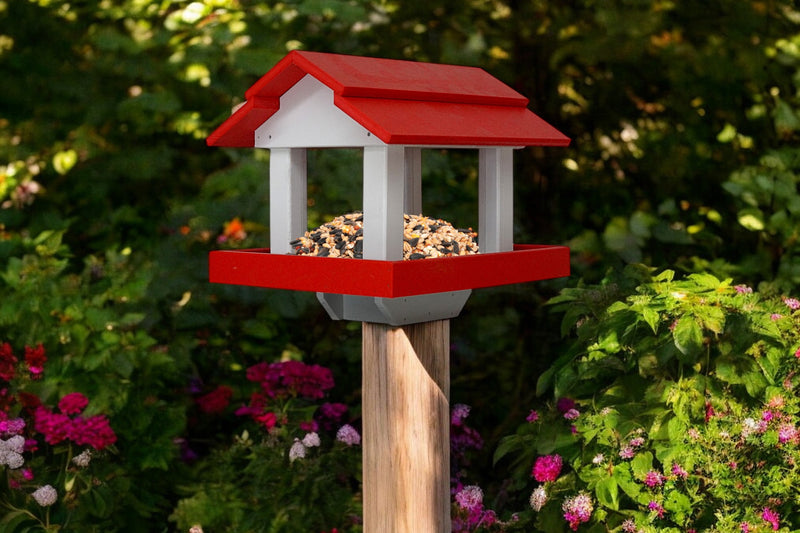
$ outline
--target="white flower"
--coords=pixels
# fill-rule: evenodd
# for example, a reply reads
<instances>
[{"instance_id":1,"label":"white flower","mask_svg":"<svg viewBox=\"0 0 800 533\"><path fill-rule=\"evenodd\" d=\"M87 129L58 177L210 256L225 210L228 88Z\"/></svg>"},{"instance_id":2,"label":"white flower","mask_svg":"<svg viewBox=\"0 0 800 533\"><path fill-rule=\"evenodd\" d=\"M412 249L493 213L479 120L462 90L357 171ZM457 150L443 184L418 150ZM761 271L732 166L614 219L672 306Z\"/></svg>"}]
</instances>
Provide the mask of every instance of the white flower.
<instances>
[{"instance_id":1,"label":"white flower","mask_svg":"<svg viewBox=\"0 0 800 533\"><path fill-rule=\"evenodd\" d=\"M289 451L289 455L290 463L297 459L303 459L306 455L306 448L302 442L298 439L295 440Z\"/></svg>"},{"instance_id":2,"label":"white flower","mask_svg":"<svg viewBox=\"0 0 800 533\"><path fill-rule=\"evenodd\" d=\"M72 461L75 465L82 468L86 468L90 464L91 458L91 452L88 448L81 453L73 458Z\"/></svg>"},{"instance_id":3,"label":"white flower","mask_svg":"<svg viewBox=\"0 0 800 533\"><path fill-rule=\"evenodd\" d=\"M344 424L337 432L336 439L339 441L351 446L360 444L361 438L357 430L348 424Z\"/></svg>"},{"instance_id":4,"label":"white flower","mask_svg":"<svg viewBox=\"0 0 800 533\"><path fill-rule=\"evenodd\" d=\"M602 453L598 453L597 455L593 457L592 462L593 464L598 465L602 464L604 462L605 458L603 454Z\"/></svg>"},{"instance_id":5,"label":"white flower","mask_svg":"<svg viewBox=\"0 0 800 533\"><path fill-rule=\"evenodd\" d=\"M321 443L319 435L315 432L308 432L302 440L303 445L308 448L319 447Z\"/></svg>"},{"instance_id":6,"label":"white flower","mask_svg":"<svg viewBox=\"0 0 800 533\"><path fill-rule=\"evenodd\" d=\"M20 435L15 435L4 441L0 439L0 451L5 450L21 454L24 450L25 438Z\"/></svg>"},{"instance_id":7,"label":"white flower","mask_svg":"<svg viewBox=\"0 0 800 533\"><path fill-rule=\"evenodd\" d=\"M58 497L57 492L55 488L48 484L44 486L40 487L35 491L32 494L33 497L40 506L44 507L52 505L56 502Z\"/></svg>"},{"instance_id":8,"label":"white flower","mask_svg":"<svg viewBox=\"0 0 800 533\"><path fill-rule=\"evenodd\" d=\"M0 450L0 465L7 465L11 469L16 469L21 467L24 463L24 459L22 455L13 451L7 450Z\"/></svg>"},{"instance_id":9,"label":"white flower","mask_svg":"<svg viewBox=\"0 0 800 533\"><path fill-rule=\"evenodd\" d=\"M544 486L539 485L532 493L530 497L530 505L534 510L538 512L545 504L548 498L547 493Z\"/></svg>"}]
</instances>

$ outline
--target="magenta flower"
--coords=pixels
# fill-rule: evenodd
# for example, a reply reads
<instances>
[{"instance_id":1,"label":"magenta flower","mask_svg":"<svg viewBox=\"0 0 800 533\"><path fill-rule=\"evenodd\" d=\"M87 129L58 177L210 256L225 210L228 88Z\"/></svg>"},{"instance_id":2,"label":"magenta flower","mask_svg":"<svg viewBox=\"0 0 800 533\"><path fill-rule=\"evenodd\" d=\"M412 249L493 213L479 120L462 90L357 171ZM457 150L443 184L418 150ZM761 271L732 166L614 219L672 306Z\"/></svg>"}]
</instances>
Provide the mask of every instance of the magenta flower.
<instances>
[{"instance_id":1,"label":"magenta flower","mask_svg":"<svg viewBox=\"0 0 800 533\"><path fill-rule=\"evenodd\" d=\"M658 472L654 470L650 470L646 475L644 480L644 484L651 488L662 485L663 481L663 476Z\"/></svg>"},{"instance_id":2,"label":"magenta flower","mask_svg":"<svg viewBox=\"0 0 800 533\"><path fill-rule=\"evenodd\" d=\"M686 479L688 476L688 472L684 469L678 464L674 463L671 470L672 474L679 478Z\"/></svg>"},{"instance_id":3,"label":"magenta flower","mask_svg":"<svg viewBox=\"0 0 800 533\"><path fill-rule=\"evenodd\" d=\"M461 489L455 496L455 500L461 508L469 511L480 510L483 504L483 491L478 485L469 485Z\"/></svg>"},{"instance_id":4,"label":"magenta flower","mask_svg":"<svg viewBox=\"0 0 800 533\"><path fill-rule=\"evenodd\" d=\"M457 404L452 407L451 413L451 424L455 426L461 425L461 424L469 415L471 409L468 405L462 404Z\"/></svg>"},{"instance_id":5,"label":"magenta flower","mask_svg":"<svg viewBox=\"0 0 800 533\"><path fill-rule=\"evenodd\" d=\"M59 410L64 414L68 415L81 414L89 402L88 398L84 395L78 392L74 392L66 395L59 401L58 406Z\"/></svg>"},{"instance_id":6,"label":"magenta flower","mask_svg":"<svg viewBox=\"0 0 800 533\"><path fill-rule=\"evenodd\" d=\"M532 423L538 420L539 418L537 411L533 410L532 409L526 419L527 422ZM800 352L800 350L797 351Z\"/></svg>"},{"instance_id":7,"label":"magenta flower","mask_svg":"<svg viewBox=\"0 0 800 533\"><path fill-rule=\"evenodd\" d=\"M570 410L574 408L576 404L575 401L569 398L560 398L557 402L556 407L559 412L563 414Z\"/></svg>"},{"instance_id":8,"label":"magenta flower","mask_svg":"<svg viewBox=\"0 0 800 533\"><path fill-rule=\"evenodd\" d=\"M554 453L553 455L541 456L536 459L531 475L538 481L541 482L555 481L558 477L561 471L563 461L560 455Z\"/></svg>"},{"instance_id":9,"label":"magenta flower","mask_svg":"<svg viewBox=\"0 0 800 533\"><path fill-rule=\"evenodd\" d=\"M648 509L651 511L655 512L658 518L663 518L665 513L665 509L658 502L654 501L650 501L648 505Z\"/></svg>"},{"instance_id":10,"label":"magenta flower","mask_svg":"<svg viewBox=\"0 0 800 533\"><path fill-rule=\"evenodd\" d=\"M771 524L773 530L779 530L780 526L779 522L780 518L778 513L769 508L765 507L761 515L762 519Z\"/></svg>"},{"instance_id":11,"label":"magenta flower","mask_svg":"<svg viewBox=\"0 0 800 533\"><path fill-rule=\"evenodd\" d=\"M593 503L591 497L587 494L582 492L572 497L566 499L562 505L562 510L564 513L564 519L568 522L570 527L573 531L577 531L579 524L589 521L593 510Z\"/></svg>"}]
</instances>

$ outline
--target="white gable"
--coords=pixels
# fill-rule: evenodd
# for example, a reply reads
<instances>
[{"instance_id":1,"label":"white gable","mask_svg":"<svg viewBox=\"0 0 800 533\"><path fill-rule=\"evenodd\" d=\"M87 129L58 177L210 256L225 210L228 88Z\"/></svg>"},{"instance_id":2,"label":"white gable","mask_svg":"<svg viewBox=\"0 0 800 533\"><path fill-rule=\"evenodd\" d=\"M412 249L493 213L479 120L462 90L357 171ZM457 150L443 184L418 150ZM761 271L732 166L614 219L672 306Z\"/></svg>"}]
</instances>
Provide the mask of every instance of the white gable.
<instances>
[{"instance_id":1,"label":"white gable","mask_svg":"<svg viewBox=\"0 0 800 533\"><path fill-rule=\"evenodd\" d=\"M314 148L337 147L358 147L380 145L384 143L334 105L333 91L311 75L306 75L280 98L280 109L255 130L255 147L266 148L276 148L305 147Z\"/></svg>"}]
</instances>

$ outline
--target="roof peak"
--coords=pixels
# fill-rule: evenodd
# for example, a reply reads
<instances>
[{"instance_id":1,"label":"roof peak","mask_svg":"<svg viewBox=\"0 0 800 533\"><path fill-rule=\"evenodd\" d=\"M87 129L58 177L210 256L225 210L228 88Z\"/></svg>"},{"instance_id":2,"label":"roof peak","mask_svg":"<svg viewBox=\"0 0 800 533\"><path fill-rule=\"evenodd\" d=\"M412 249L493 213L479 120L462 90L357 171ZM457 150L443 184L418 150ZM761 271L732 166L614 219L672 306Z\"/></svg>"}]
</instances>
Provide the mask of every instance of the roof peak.
<instances>
[{"instance_id":1,"label":"roof peak","mask_svg":"<svg viewBox=\"0 0 800 533\"><path fill-rule=\"evenodd\" d=\"M279 97L306 74L310 74L332 89L337 96L475 104L496 105L515 107L526 107L528 99L479 67L432 63L319 52L291 51L245 93L248 100L253 97Z\"/></svg>"}]
</instances>

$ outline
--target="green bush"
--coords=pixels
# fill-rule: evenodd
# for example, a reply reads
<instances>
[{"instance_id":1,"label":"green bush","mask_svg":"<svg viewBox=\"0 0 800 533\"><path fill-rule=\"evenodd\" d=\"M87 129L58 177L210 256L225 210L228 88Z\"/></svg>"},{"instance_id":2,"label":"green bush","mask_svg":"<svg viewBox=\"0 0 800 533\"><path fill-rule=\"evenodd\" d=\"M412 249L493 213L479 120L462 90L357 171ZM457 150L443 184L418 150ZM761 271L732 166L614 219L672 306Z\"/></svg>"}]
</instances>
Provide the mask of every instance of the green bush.
<instances>
[{"instance_id":1,"label":"green bush","mask_svg":"<svg viewBox=\"0 0 800 533\"><path fill-rule=\"evenodd\" d=\"M800 377L800 301L790 297L765 297L748 287L700 273L676 280L671 270L653 276L648 268L632 267L598 285L565 289L551 304L564 313L563 333L575 336L570 348L539 380L539 392L552 391L559 402L534 413L515 433L503 439L494 456L499 465L510 468L515 490L528 489L533 509L524 514L528 522L545 531L585 530L590 531L760 531L773 530L790 531L800 527L798 492L794 488L800 480ZM552 468L548 477L545 456L563 459L563 468ZM573 498L582 493L580 507Z\"/></svg>"}]
</instances>

